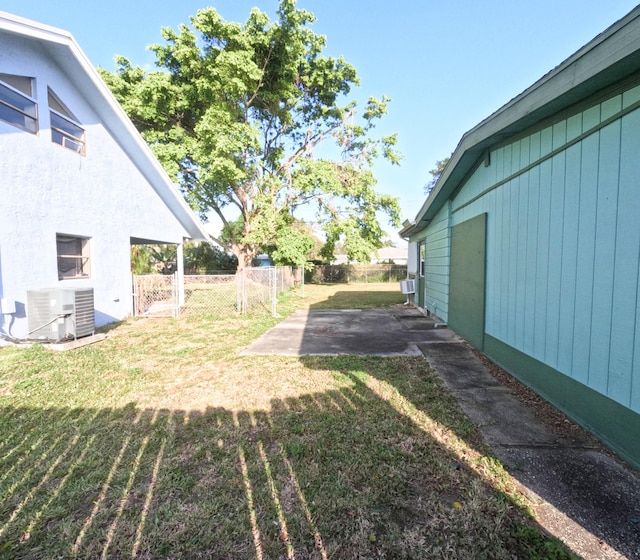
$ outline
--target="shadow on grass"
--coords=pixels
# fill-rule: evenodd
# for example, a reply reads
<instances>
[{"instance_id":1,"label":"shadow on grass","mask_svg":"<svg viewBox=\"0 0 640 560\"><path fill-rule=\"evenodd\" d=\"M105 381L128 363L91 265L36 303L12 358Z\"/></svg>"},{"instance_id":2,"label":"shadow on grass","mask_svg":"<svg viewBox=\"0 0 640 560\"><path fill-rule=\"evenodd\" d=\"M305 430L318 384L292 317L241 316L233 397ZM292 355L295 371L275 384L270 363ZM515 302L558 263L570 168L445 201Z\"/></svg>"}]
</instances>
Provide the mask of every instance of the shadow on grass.
<instances>
[{"instance_id":1,"label":"shadow on grass","mask_svg":"<svg viewBox=\"0 0 640 560\"><path fill-rule=\"evenodd\" d=\"M269 411L234 411L215 407L202 411L139 409L133 404L117 409L1 407L0 420L0 558L87 558L110 557L147 558L334 558L527 558L532 539L518 539L523 512L481 474L484 459L451 434L465 419L448 417L426 404L428 388L416 407L391 384L373 359L304 358L305 366L331 370L338 388L287 399L273 399ZM565 557L543 538L537 553L544 558ZM461 430L474 437L468 427Z\"/></svg>"}]
</instances>

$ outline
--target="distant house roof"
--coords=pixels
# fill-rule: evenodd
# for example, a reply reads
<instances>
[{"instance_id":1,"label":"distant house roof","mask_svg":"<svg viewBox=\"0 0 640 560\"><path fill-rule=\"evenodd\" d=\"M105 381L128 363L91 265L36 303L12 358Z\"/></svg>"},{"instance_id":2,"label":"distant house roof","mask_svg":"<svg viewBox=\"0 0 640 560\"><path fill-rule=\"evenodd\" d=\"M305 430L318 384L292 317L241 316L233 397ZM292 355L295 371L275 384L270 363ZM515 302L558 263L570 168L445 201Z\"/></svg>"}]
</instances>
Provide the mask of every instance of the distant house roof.
<instances>
[{"instance_id":1,"label":"distant house roof","mask_svg":"<svg viewBox=\"0 0 640 560\"><path fill-rule=\"evenodd\" d=\"M396 262L396 264L401 264L401 261L406 261L408 257L407 247L385 247L377 250L377 254L371 254L371 264L380 263L391 260ZM349 262L348 256L345 254L337 254L331 264L344 264Z\"/></svg>"},{"instance_id":2,"label":"distant house roof","mask_svg":"<svg viewBox=\"0 0 640 560\"><path fill-rule=\"evenodd\" d=\"M377 262L393 260L394 261L407 261L407 246L404 247L385 247L378 250L378 255Z\"/></svg>"},{"instance_id":3,"label":"distant house roof","mask_svg":"<svg viewBox=\"0 0 640 560\"><path fill-rule=\"evenodd\" d=\"M209 239L200 221L191 210L178 190L153 154L148 146L77 43L71 34L66 31L0 11L0 33L14 35L41 45L47 53L72 80L76 89L80 92L100 118L102 123L151 185L157 194L176 217L192 239Z\"/></svg>"},{"instance_id":4,"label":"distant house roof","mask_svg":"<svg viewBox=\"0 0 640 560\"><path fill-rule=\"evenodd\" d=\"M551 117L627 77L640 69L640 6L636 8L603 32L523 92L465 134L460 141L443 172L414 220L404 222L400 235L406 238L423 229L446 202L474 168L486 156L490 147L527 129L537 123Z\"/></svg>"}]
</instances>

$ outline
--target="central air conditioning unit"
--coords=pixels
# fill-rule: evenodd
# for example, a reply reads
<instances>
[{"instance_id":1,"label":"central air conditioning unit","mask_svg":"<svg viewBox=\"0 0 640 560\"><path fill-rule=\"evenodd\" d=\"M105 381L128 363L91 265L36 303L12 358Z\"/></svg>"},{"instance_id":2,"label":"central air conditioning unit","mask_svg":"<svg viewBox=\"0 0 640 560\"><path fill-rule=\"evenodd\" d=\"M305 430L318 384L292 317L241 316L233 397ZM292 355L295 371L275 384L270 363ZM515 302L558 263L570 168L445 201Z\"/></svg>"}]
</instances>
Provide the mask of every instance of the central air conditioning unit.
<instances>
[{"instance_id":1,"label":"central air conditioning unit","mask_svg":"<svg viewBox=\"0 0 640 560\"><path fill-rule=\"evenodd\" d=\"M400 281L400 285L401 291L404 294L411 294L415 293L415 280L413 279L406 279L408 280L404 280Z\"/></svg>"},{"instance_id":2,"label":"central air conditioning unit","mask_svg":"<svg viewBox=\"0 0 640 560\"><path fill-rule=\"evenodd\" d=\"M94 334L95 330L94 297L93 288L51 288L49 289L33 290L27 291L27 314L29 334L28 338L55 342L67 339L75 339Z\"/></svg>"}]
</instances>

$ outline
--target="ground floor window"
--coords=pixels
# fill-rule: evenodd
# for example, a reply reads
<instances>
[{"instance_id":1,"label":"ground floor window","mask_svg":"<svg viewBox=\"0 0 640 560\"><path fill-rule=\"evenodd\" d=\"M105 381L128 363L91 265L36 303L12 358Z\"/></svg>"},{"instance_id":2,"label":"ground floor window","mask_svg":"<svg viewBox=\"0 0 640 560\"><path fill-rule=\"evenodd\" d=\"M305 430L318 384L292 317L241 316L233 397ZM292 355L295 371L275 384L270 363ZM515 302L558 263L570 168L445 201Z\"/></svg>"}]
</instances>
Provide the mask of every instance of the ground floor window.
<instances>
[{"instance_id":1,"label":"ground floor window","mask_svg":"<svg viewBox=\"0 0 640 560\"><path fill-rule=\"evenodd\" d=\"M86 237L73 236L64 234L56 234L58 278L60 280L83 278L90 278L90 239Z\"/></svg>"}]
</instances>

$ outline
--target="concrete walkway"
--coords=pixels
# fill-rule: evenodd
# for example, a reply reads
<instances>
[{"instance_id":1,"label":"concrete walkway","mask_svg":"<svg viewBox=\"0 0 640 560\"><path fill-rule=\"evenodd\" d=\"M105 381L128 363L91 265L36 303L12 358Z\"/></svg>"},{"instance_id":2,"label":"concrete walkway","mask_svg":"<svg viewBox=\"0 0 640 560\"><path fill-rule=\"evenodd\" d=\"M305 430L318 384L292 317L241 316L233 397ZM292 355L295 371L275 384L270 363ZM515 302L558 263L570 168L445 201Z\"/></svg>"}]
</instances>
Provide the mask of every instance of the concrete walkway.
<instances>
[{"instance_id":1,"label":"concrete walkway","mask_svg":"<svg viewBox=\"0 0 640 560\"><path fill-rule=\"evenodd\" d=\"M437 326L413 308L395 308L387 310L300 311L287 318L247 348L245 354L314 355L350 354L384 356L409 356L424 355L448 388L458 399L462 409L480 429L495 453L534 504L539 522L581 557L589 560L640 559L640 479L637 473L604 452L587 437L562 437L550 431L534 414L532 409L516 397L492 375L464 341L448 329Z\"/></svg>"},{"instance_id":2,"label":"concrete walkway","mask_svg":"<svg viewBox=\"0 0 640 560\"><path fill-rule=\"evenodd\" d=\"M428 320L415 309L394 308L386 310L375 309L367 310L299 310L288 317L254 342L245 350L244 354L311 355L338 355L342 354L384 356L419 356L423 354L418 345L426 341L443 341L460 340L457 336L447 329L435 328L434 322Z\"/></svg>"}]
</instances>

